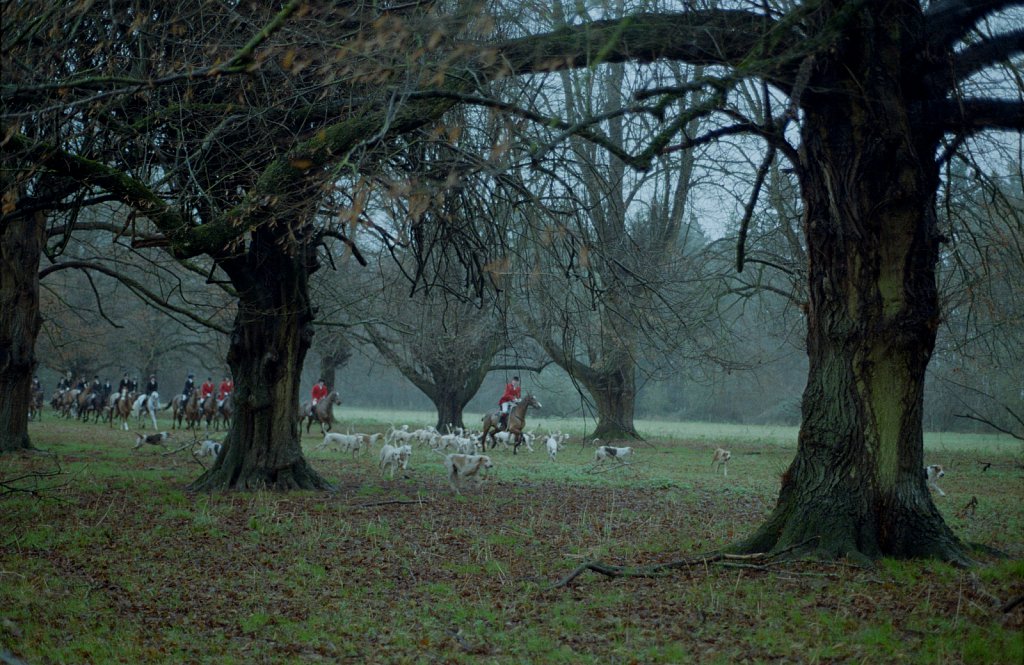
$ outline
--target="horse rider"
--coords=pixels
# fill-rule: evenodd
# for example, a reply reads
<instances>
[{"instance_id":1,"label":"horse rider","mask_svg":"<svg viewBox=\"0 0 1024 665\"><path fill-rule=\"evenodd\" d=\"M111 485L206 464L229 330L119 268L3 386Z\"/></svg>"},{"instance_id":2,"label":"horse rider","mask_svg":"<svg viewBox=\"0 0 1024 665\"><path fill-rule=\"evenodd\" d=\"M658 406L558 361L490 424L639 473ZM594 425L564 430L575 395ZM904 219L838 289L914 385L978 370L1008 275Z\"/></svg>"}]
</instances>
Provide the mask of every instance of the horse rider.
<instances>
[{"instance_id":1,"label":"horse rider","mask_svg":"<svg viewBox=\"0 0 1024 665\"><path fill-rule=\"evenodd\" d=\"M148 395L158 392L158 383L155 374L151 374L149 379L145 387L145 394ZM135 391L137 384L137 380L133 380L130 389Z\"/></svg>"},{"instance_id":2,"label":"horse rider","mask_svg":"<svg viewBox=\"0 0 1024 665\"><path fill-rule=\"evenodd\" d=\"M218 389L217 402L218 408L220 408L229 394L233 391L233 381L231 381L229 377L225 376L220 384Z\"/></svg>"},{"instance_id":3,"label":"horse rider","mask_svg":"<svg viewBox=\"0 0 1024 665\"><path fill-rule=\"evenodd\" d=\"M100 392L102 399L101 403L105 405L113 391L109 378L105 380L105 381L101 387Z\"/></svg>"},{"instance_id":4,"label":"horse rider","mask_svg":"<svg viewBox=\"0 0 1024 665\"><path fill-rule=\"evenodd\" d=\"M34 376L31 383L31 391L33 395L43 392L38 376Z\"/></svg>"},{"instance_id":5,"label":"horse rider","mask_svg":"<svg viewBox=\"0 0 1024 665\"><path fill-rule=\"evenodd\" d=\"M315 409L318 402L326 397L329 392L324 379L320 378L318 382L313 387L311 393L312 402L310 411L311 415L315 415Z\"/></svg>"},{"instance_id":6,"label":"horse rider","mask_svg":"<svg viewBox=\"0 0 1024 665\"><path fill-rule=\"evenodd\" d=\"M200 388L200 406L204 405L207 399L214 395L215 387L211 377L209 375L206 380L202 384Z\"/></svg>"},{"instance_id":7,"label":"horse rider","mask_svg":"<svg viewBox=\"0 0 1024 665\"><path fill-rule=\"evenodd\" d=\"M115 402L119 399L128 395L131 390L131 381L128 372L125 372L118 385L117 394L113 396Z\"/></svg>"},{"instance_id":8,"label":"horse rider","mask_svg":"<svg viewBox=\"0 0 1024 665\"><path fill-rule=\"evenodd\" d=\"M521 396L520 380L518 376L513 376L512 381L506 384L504 392L499 400L499 408L501 412L499 426L501 430L506 430L508 423L508 415L511 409Z\"/></svg>"},{"instance_id":9,"label":"horse rider","mask_svg":"<svg viewBox=\"0 0 1024 665\"><path fill-rule=\"evenodd\" d=\"M183 407L188 401L190 396L195 389L194 382L194 374L190 372L188 375L182 391L182 398L181 402Z\"/></svg>"}]
</instances>

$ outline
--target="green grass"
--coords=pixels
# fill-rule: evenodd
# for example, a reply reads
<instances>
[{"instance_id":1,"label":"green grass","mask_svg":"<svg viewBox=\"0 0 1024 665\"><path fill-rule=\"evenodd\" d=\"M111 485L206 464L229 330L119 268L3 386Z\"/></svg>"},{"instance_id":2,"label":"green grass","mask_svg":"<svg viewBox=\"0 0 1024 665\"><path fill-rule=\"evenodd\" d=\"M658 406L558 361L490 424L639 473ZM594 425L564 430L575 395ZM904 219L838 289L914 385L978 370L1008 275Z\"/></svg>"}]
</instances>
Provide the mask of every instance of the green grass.
<instances>
[{"instance_id":1,"label":"green grass","mask_svg":"<svg viewBox=\"0 0 1024 665\"><path fill-rule=\"evenodd\" d=\"M629 565L671 560L718 548L753 530L773 507L780 475L792 458L793 446L762 430L688 424L639 444L634 465L593 473L591 444L572 439L553 464L542 451L515 455L498 450L495 481L454 498L446 485L439 456L417 448L409 472L381 480L372 454L353 458L313 449L320 437L302 439L313 465L343 488L337 494L188 493L184 489L202 470L186 452L170 456L155 448L133 451L130 433L51 419L30 427L35 445L57 453L62 473L39 498L18 492L0 500L0 647L31 663L291 663L295 662L608 663L863 662L1020 663L1024 611L1003 615L993 606L1024 593L1024 503L1019 446L945 434L928 453L949 470L936 506L961 538L1005 550L1011 558L982 557L979 569L964 572L936 562L884 560L869 570L822 562L800 562L771 569L696 567L659 579L607 579L586 573L570 588L549 588L587 558ZM30 470L52 468L53 458L37 455L0 456L0 478L12 478ZM381 430L389 423L427 424L430 417L373 419L364 413L352 430ZM723 444L734 452L728 477L711 472L711 450ZM957 516L970 497L978 499L974 513ZM341 408L343 432L351 415Z\"/></svg>"}]
</instances>

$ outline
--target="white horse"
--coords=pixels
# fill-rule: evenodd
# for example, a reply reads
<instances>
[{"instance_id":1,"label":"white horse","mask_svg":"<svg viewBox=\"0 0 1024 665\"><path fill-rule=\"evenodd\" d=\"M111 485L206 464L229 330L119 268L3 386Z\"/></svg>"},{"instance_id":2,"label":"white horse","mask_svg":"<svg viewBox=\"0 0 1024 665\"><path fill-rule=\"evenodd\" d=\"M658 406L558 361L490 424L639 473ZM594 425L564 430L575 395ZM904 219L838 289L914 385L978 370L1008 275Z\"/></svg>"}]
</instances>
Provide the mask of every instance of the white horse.
<instances>
[{"instance_id":1,"label":"white horse","mask_svg":"<svg viewBox=\"0 0 1024 665\"><path fill-rule=\"evenodd\" d=\"M159 394L155 391L148 395L143 394L138 397L133 405L133 410L141 424L144 413L148 412L151 418L154 430L158 429L156 414L159 407Z\"/></svg>"}]
</instances>

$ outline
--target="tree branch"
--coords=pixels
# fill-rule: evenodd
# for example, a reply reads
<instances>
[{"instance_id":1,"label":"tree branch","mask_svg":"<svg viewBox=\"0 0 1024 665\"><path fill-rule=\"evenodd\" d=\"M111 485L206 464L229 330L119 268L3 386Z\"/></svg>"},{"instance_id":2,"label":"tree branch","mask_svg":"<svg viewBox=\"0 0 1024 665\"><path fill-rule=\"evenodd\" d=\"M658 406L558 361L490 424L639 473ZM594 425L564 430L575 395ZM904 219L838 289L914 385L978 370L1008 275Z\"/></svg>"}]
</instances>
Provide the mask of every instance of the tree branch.
<instances>
[{"instance_id":1,"label":"tree branch","mask_svg":"<svg viewBox=\"0 0 1024 665\"><path fill-rule=\"evenodd\" d=\"M230 329L222 327L211 320L202 318L189 309L173 305L157 294L148 289L139 282L105 266L96 263L84 261L66 261L52 265L40 270L39 275L40 280L53 273L61 270L70 269L99 272L117 280L142 299L155 305L164 311L185 317L203 326L224 334L230 334Z\"/></svg>"},{"instance_id":2,"label":"tree branch","mask_svg":"<svg viewBox=\"0 0 1024 665\"><path fill-rule=\"evenodd\" d=\"M929 42L939 51L947 49L970 32L982 18L995 13L1005 8L1020 4L1020 0L941 0L930 5L925 12L925 19L927 23L926 34L930 37Z\"/></svg>"},{"instance_id":3,"label":"tree branch","mask_svg":"<svg viewBox=\"0 0 1024 665\"><path fill-rule=\"evenodd\" d=\"M982 40L965 48L956 54L953 63L953 78L955 82L961 82L978 72L992 65L1002 62L1008 62L1014 57L1024 53L1024 29L1019 29Z\"/></svg>"}]
</instances>

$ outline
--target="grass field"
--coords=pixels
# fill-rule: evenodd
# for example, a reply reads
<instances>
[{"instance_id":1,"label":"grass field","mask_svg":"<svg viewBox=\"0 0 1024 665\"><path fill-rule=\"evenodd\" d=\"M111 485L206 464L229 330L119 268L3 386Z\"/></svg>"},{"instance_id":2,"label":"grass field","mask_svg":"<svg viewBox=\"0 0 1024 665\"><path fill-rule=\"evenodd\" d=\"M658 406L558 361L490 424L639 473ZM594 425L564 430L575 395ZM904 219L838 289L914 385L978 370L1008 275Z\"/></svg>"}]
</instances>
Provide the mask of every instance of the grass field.
<instances>
[{"instance_id":1,"label":"grass field","mask_svg":"<svg viewBox=\"0 0 1024 665\"><path fill-rule=\"evenodd\" d=\"M303 437L308 457L340 489L335 494L187 493L183 487L202 470L187 451L165 456L159 449L132 451L133 435L101 426L49 419L29 426L36 446L57 456L25 454L0 456L0 481L28 489L30 471L60 470L60 475L38 480L42 493L7 492L0 501L0 653L32 663L690 663L1024 663L1024 607L1004 614L998 607L1024 593L1024 486L1020 443L996 436L929 435L928 458L948 469L937 505L962 539L1002 550L1005 558L978 552L979 567L965 572L939 563L884 560L869 569L838 562L796 561L766 565L736 561L683 567L662 578L608 578L587 572L566 587L552 587L587 559L627 565L672 561L712 551L751 531L773 507L780 475L793 456L796 434L793 429L639 422L648 443L639 443L632 467L588 473L592 447L579 440L585 424L530 418L530 425L576 433L553 464L543 453L495 453L495 480L458 498L446 487L439 455L417 448L405 477L382 481L371 454L353 458L313 449L321 437ZM429 424L431 415L339 409L340 430L379 431L389 423ZM710 471L711 451L720 444L734 452L727 478Z\"/></svg>"}]
</instances>

